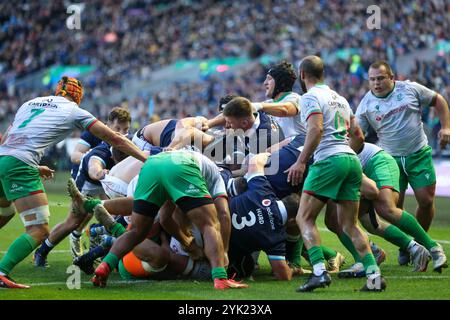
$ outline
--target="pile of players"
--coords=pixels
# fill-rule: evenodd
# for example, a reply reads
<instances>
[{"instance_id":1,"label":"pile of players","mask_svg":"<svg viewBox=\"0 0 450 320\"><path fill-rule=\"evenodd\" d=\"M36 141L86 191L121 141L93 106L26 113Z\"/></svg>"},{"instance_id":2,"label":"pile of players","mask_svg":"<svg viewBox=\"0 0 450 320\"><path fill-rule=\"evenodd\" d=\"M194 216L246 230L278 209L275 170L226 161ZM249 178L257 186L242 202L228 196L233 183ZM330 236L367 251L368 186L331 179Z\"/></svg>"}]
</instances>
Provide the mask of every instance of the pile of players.
<instances>
[{"instance_id":1,"label":"pile of players","mask_svg":"<svg viewBox=\"0 0 450 320\"><path fill-rule=\"evenodd\" d=\"M266 253L274 276L280 280L291 280L295 275L309 274L308 280L298 288L297 292L308 292L331 284L330 273L337 272L339 277L367 277L361 291L383 291L387 286L379 267L385 258L385 252L370 241L358 222L369 232L379 236L399 247L399 265L412 263L416 272L426 272L430 260L438 273L447 267L447 259L441 246L427 234L434 214L434 194L436 179L429 146L421 124L420 112L423 107L434 107L441 120L440 142L443 148L450 140L450 120L447 102L437 93L417 83L406 81L396 81L389 65L382 61L374 62L369 69L369 90L354 115L346 99L324 84L324 64L318 56L308 56L301 61L297 75L292 65L284 61L269 69L263 85L268 101L256 102L234 95L226 95L219 100L219 113L213 120L202 117L162 120L143 127L130 140L126 138L131 119L126 109L112 109L107 127L78 106L84 91L79 80L63 77L54 96L37 98L27 102L20 108L0 147L1 214L0 226L6 224L17 209L26 227L26 233L16 239L0 262L0 287L25 288L29 286L16 283L8 276L14 266L36 249L34 259L36 266L45 267L48 253L69 234L75 264L92 277L95 286L105 286L109 276L116 268L124 279L171 279L181 277L206 280L213 278L215 289L248 288L247 284L233 278L248 278L258 266L259 251ZM48 231L48 201L39 176L51 177L52 169L38 166L43 149L67 136L75 126L86 129L71 160L79 164L67 186L73 202L67 219ZM339 270L345 261L343 255L321 244L316 218L325 206L325 224L353 256L355 262L349 269ZM408 183L413 187L418 204L416 217L402 209L405 191ZM82 232L94 215L99 223L88 226L91 243L88 253L83 252L80 240ZM364 134L370 131L377 133L378 145L365 142ZM298 77L304 94L300 96L291 90ZM306 258L313 271L304 270L299 262L302 256Z\"/></svg>"}]
</instances>

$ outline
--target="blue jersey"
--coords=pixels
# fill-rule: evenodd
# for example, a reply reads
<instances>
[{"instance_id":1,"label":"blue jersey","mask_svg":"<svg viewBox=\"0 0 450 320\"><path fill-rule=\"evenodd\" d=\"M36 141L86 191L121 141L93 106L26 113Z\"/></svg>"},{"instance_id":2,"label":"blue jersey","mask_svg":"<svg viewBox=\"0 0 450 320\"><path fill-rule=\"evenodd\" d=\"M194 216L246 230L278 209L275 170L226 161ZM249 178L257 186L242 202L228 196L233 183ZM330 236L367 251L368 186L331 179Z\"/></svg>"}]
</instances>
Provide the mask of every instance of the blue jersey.
<instances>
[{"instance_id":1,"label":"blue jersey","mask_svg":"<svg viewBox=\"0 0 450 320\"><path fill-rule=\"evenodd\" d=\"M258 111L255 122L254 127L246 131L251 132L245 136L245 155L248 155L250 153L255 154L263 152L272 145L284 140L284 135L278 124L274 119L270 117L263 111Z\"/></svg>"},{"instance_id":2,"label":"blue jersey","mask_svg":"<svg viewBox=\"0 0 450 320\"><path fill-rule=\"evenodd\" d=\"M177 122L179 121L177 120L171 120L165 127L162 131L160 137L160 147L164 148L168 146L172 142L173 136Z\"/></svg>"},{"instance_id":3,"label":"blue jersey","mask_svg":"<svg viewBox=\"0 0 450 320\"><path fill-rule=\"evenodd\" d=\"M90 149L94 148L99 145L102 141L102 140L94 135L88 131L84 131L81 135L78 143L82 144L86 146ZM71 169L71 175L74 180L76 179L80 165L78 164L72 164Z\"/></svg>"},{"instance_id":4,"label":"blue jersey","mask_svg":"<svg viewBox=\"0 0 450 320\"><path fill-rule=\"evenodd\" d=\"M95 185L101 186L100 182L92 179L89 177L88 170L89 166L88 165L91 158L94 158L101 161L103 164L105 169L111 169L115 163L112 157L111 149L110 145L105 142L103 142L90 151L83 157L76 180L76 184L80 191L82 190L84 183L87 181Z\"/></svg>"},{"instance_id":5,"label":"blue jersey","mask_svg":"<svg viewBox=\"0 0 450 320\"><path fill-rule=\"evenodd\" d=\"M285 248L286 233L284 225L287 220L287 213L283 205L276 196L270 184L265 176L255 176L248 180L248 191L230 199L230 207L232 226L230 242L230 251L244 253L250 253L254 251L263 250L268 255L270 259L284 258L286 249Z\"/></svg>"},{"instance_id":6,"label":"blue jersey","mask_svg":"<svg viewBox=\"0 0 450 320\"><path fill-rule=\"evenodd\" d=\"M287 178L288 174L284 172L296 162L301 152L301 148L304 144L304 135L299 135L294 138L288 145L284 146L277 151L271 154L269 161L266 167L269 167L274 161L278 161L278 165L277 170L275 174L267 175L268 180L272 186L277 197L281 199L293 193L297 193L301 191L302 185L297 186L293 186L287 182ZM306 177L306 171L305 174Z\"/></svg>"}]
</instances>

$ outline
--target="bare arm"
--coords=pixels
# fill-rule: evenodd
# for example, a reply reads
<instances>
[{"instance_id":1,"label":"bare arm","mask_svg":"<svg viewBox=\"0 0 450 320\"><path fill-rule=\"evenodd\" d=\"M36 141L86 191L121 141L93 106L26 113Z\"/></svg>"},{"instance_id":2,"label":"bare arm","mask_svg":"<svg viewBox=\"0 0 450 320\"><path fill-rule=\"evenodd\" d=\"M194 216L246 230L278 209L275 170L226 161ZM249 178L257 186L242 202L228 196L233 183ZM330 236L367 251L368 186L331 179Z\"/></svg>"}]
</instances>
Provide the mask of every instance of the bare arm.
<instances>
[{"instance_id":1,"label":"bare arm","mask_svg":"<svg viewBox=\"0 0 450 320\"><path fill-rule=\"evenodd\" d=\"M109 170L106 170L103 164L100 160L94 158L90 158L92 159L89 159L88 168L88 173L90 178L96 181L103 179L106 173L107 175L108 171Z\"/></svg>"},{"instance_id":2,"label":"bare arm","mask_svg":"<svg viewBox=\"0 0 450 320\"><path fill-rule=\"evenodd\" d=\"M267 151L265 152L273 153L277 151L283 147L284 146L288 145L292 140L292 138L287 138L278 143L273 145L265 150Z\"/></svg>"},{"instance_id":3,"label":"bare arm","mask_svg":"<svg viewBox=\"0 0 450 320\"><path fill-rule=\"evenodd\" d=\"M112 146L117 148L123 152L141 161L145 162L148 157L144 152L139 149L129 140L124 136L119 133L113 131L105 125L100 121L96 121L89 129L90 132L102 140L108 142Z\"/></svg>"},{"instance_id":4,"label":"bare arm","mask_svg":"<svg viewBox=\"0 0 450 320\"><path fill-rule=\"evenodd\" d=\"M298 109L293 102L288 101L286 102L278 102L264 103L266 102L261 103L262 108L260 109L268 114L279 117L290 117L294 116L298 114Z\"/></svg>"},{"instance_id":5,"label":"bare arm","mask_svg":"<svg viewBox=\"0 0 450 320\"><path fill-rule=\"evenodd\" d=\"M441 129L438 133L438 137L441 148L445 148L445 147L450 141L450 116L448 104L442 95L437 94L436 99L435 106L434 106L440 121Z\"/></svg>"},{"instance_id":6,"label":"bare arm","mask_svg":"<svg viewBox=\"0 0 450 320\"><path fill-rule=\"evenodd\" d=\"M289 281L292 279L293 271L288 265L286 261L284 260L270 260L269 258L269 262L271 266L274 275L277 280L284 280Z\"/></svg>"},{"instance_id":7,"label":"bare arm","mask_svg":"<svg viewBox=\"0 0 450 320\"><path fill-rule=\"evenodd\" d=\"M353 115L350 120L349 140L349 144L352 149L356 152L357 152L362 149L364 142L364 134L362 130L358 124L356 119Z\"/></svg>"},{"instance_id":8,"label":"bare arm","mask_svg":"<svg viewBox=\"0 0 450 320\"><path fill-rule=\"evenodd\" d=\"M73 164L80 164L81 160L81 159L85 153L89 151L89 147L81 143L77 143L73 152L70 159Z\"/></svg>"},{"instance_id":9,"label":"bare arm","mask_svg":"<svg viewBox=\"0 0 450 320\"><path fill-rule=\"evenodd\" d=\"M225 118L221 112L219 115L218 115L214 118L207 121L207 124L209 128L220 126L225 126L226 122Z\"/></svg>"},{"instance_id":10,"label":"bare arm","mask_svg":"<svg viewBox=\"0 0 450 320\"><path fill-rule=\"evenodd\" d=\"M10 125L2 137L1 142L0 140L0 145L4 143L5 142L7 137L9 133L9 131L11 127L11 125Z\"/></svg>"}]
</instances>

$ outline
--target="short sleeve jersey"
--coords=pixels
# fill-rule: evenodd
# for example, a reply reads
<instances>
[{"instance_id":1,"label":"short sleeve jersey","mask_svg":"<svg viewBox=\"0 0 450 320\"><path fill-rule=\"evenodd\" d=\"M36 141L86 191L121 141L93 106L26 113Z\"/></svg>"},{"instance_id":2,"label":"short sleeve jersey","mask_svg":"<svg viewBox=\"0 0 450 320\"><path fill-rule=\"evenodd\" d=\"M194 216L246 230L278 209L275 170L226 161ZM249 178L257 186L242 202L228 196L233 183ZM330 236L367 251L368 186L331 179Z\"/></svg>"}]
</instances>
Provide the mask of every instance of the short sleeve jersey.
<instances>
[{"instance_id":1,"label":"short sleeve jersey","mask_svg":"<svg viewBox=\"0 0 450 320\"><path fill-rule=\"evenodd\" d=\"M111 148L110 145L105 142L103 142L88 152L83 158L77 175L76 180L77 187L81 190L83 185L85 181L87 181L93 184L101 186L101 182L91 179L89 176L89 162L92 158L100 161L105 169L111 169L115 164L112 158Z\"/></svg>"},{"instance_id":2,"label":"short sleeve jersey","mask_svg":"<svg viewBox=\"0 0 450 320\"><path fill-rule=\"evenodd\" d=\"M220 173L219 167L212 161L201 153L193 151L186 151L193 155L197 162L198 162L201 173L205 180L207 188L213 199L222 196L227 196L225 184Z\"/></svg>"},{"instance_id":3,"label":"short sleeve jersey","mask_svg":"<svg viewBox=\"0 0 450 320\"><path fill-rule=\"evenodd\" d=\"M278 123L284 134L284 137L287 138L299 135L303 135L306 136L306 128L301 119L300 101L301 97L300 95L294 92L285 92L280 98L275 100L271 99L264 102L270 103L285 102L290 102L294 104L297 109L297 115L290 117L282 117L272 116L273 119Z\"/></svg>"},{"instance_id":4,"label":"short sleeve jersey","mask_svg":"<svg viewBox=\"0 0 450 320\"><path fill-rule=\"evenodd\" d=\"M310 116L316 114L323 114L323 136L314 154L314 161L320 161L332 156L341 153L355 154L348 144L348 130L350 123L350 119L353 113L346 99L338 94L327 86L322 84L317 84L301 97L302 120L306 123Z\"/></svg>"},{"instance_id":5,"label":"short sleeve jersey","mask_svg":"<svg viewBox=\"0 0 450 320\"><path fill-rule=\"evenodd\" d=\"M429 106L437 93L415 82L407 81L395 81L394 90L384 98L376 97L370 90L361 101L356 112L358 122L362 129L366 132L370 127L374 129L378 136L380 147L393 156L407 156L419 150L428 144L427 137L424 131L421 116L422 108Z\"/></svg>"},{"instance_id":6,"label":"short sleeve jersey","mask_svg":"<svg viewBox=\"0 0 450 320\"><path fill-rule=\"evenodd\" d=\"M362 151L358 154L357 155L361 163L362 168L364 169L368 161L374 156L378 153L383 150L383 149L376 145L369 143L364 143L364 147Z\"/></svg>"},{"instance_id":7,"label":"short sleeve jersey","mask_svg":"<svg viewBox=\"0 0 450 320\"><path fill-rule=\"evenodd\" d=\"M13 122L8 132L8 136L5 142L0 147L0 155L7 155L12 156L32 166L38 165L44 153L45 149L65 139L76 128L83 130L87 130L97 119L87 111L79 108L77 104L63 97L57 96L48 96L46 97L39 97L26 102L18 109Z\"/></svg>"},{"instance_id":8,"label":"short sleeve jersey","mask_svg":"<svg viewBox=\"0 0 450 320\"><path fill-rule=\"evenodd\" d=\"M284 226L287 219L287 212L281 212L280 206L284 207L277 198L270 184L265 176L253 176L248 182L248 190L237 196L230 199L230 207L232 227L231 233L230 245L244 252L251 252L259 250L265 251L268 255L281 256L285 256L285 248L286 232Z\"/></svg>"}]
</instances>

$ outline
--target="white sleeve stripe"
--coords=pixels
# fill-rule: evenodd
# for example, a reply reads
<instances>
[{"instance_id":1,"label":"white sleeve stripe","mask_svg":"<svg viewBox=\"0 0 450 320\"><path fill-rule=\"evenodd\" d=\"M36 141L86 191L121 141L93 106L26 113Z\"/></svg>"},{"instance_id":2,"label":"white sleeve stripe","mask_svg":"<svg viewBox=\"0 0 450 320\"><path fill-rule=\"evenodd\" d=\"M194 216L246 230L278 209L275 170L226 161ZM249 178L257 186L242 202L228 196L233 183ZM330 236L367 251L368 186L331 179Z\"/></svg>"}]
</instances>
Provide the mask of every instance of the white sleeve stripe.
<instances>
[{"instance_id":1,"label":"white sleeve stripe","mask_svg":"<svg viewBox=\"0 0 450 320\"><path fill-rule=\"evenodd\" d=\"M91 159L96 159L100 161L101 163L102 161L103 166L106 167L106 165L105 161L101 158L97 156L91 156L90 160Z\"/></svg>"},{"instance_id":2,"label":"white sleeve stripe","mask_svg":"<svg viewBox=\"0 0 450 320\"><path fill-rule=\"evenodd\" d=\"M78 143L86 146L91 147L90 143L89 143L86 141L82 139L81 138L78 142Z\"/></svg>"},{"instance_id":3,"label":"white sleeve stripe","mask_svg":"<svg viewBox=\"0 0 450 320\"><path fill-rule=\"evenodd\" d=\"M276 260L280 261L281 260L285 260L285 256L271 255L267 255L268 259L271 260Z\"/></svg>"},{"instance_id":4,"label":"white sleeve stripe","mask_svg":"<svg viewBox=\"0 0 450 320\"><path fill-rule=\"evenodd\" d=\"M245 177L248 183L251 179L252 179L256 177L263 176L264 176L264 174L259 172L256 173L248 174L245 175Z\"/></svg>"}]
</instances>

